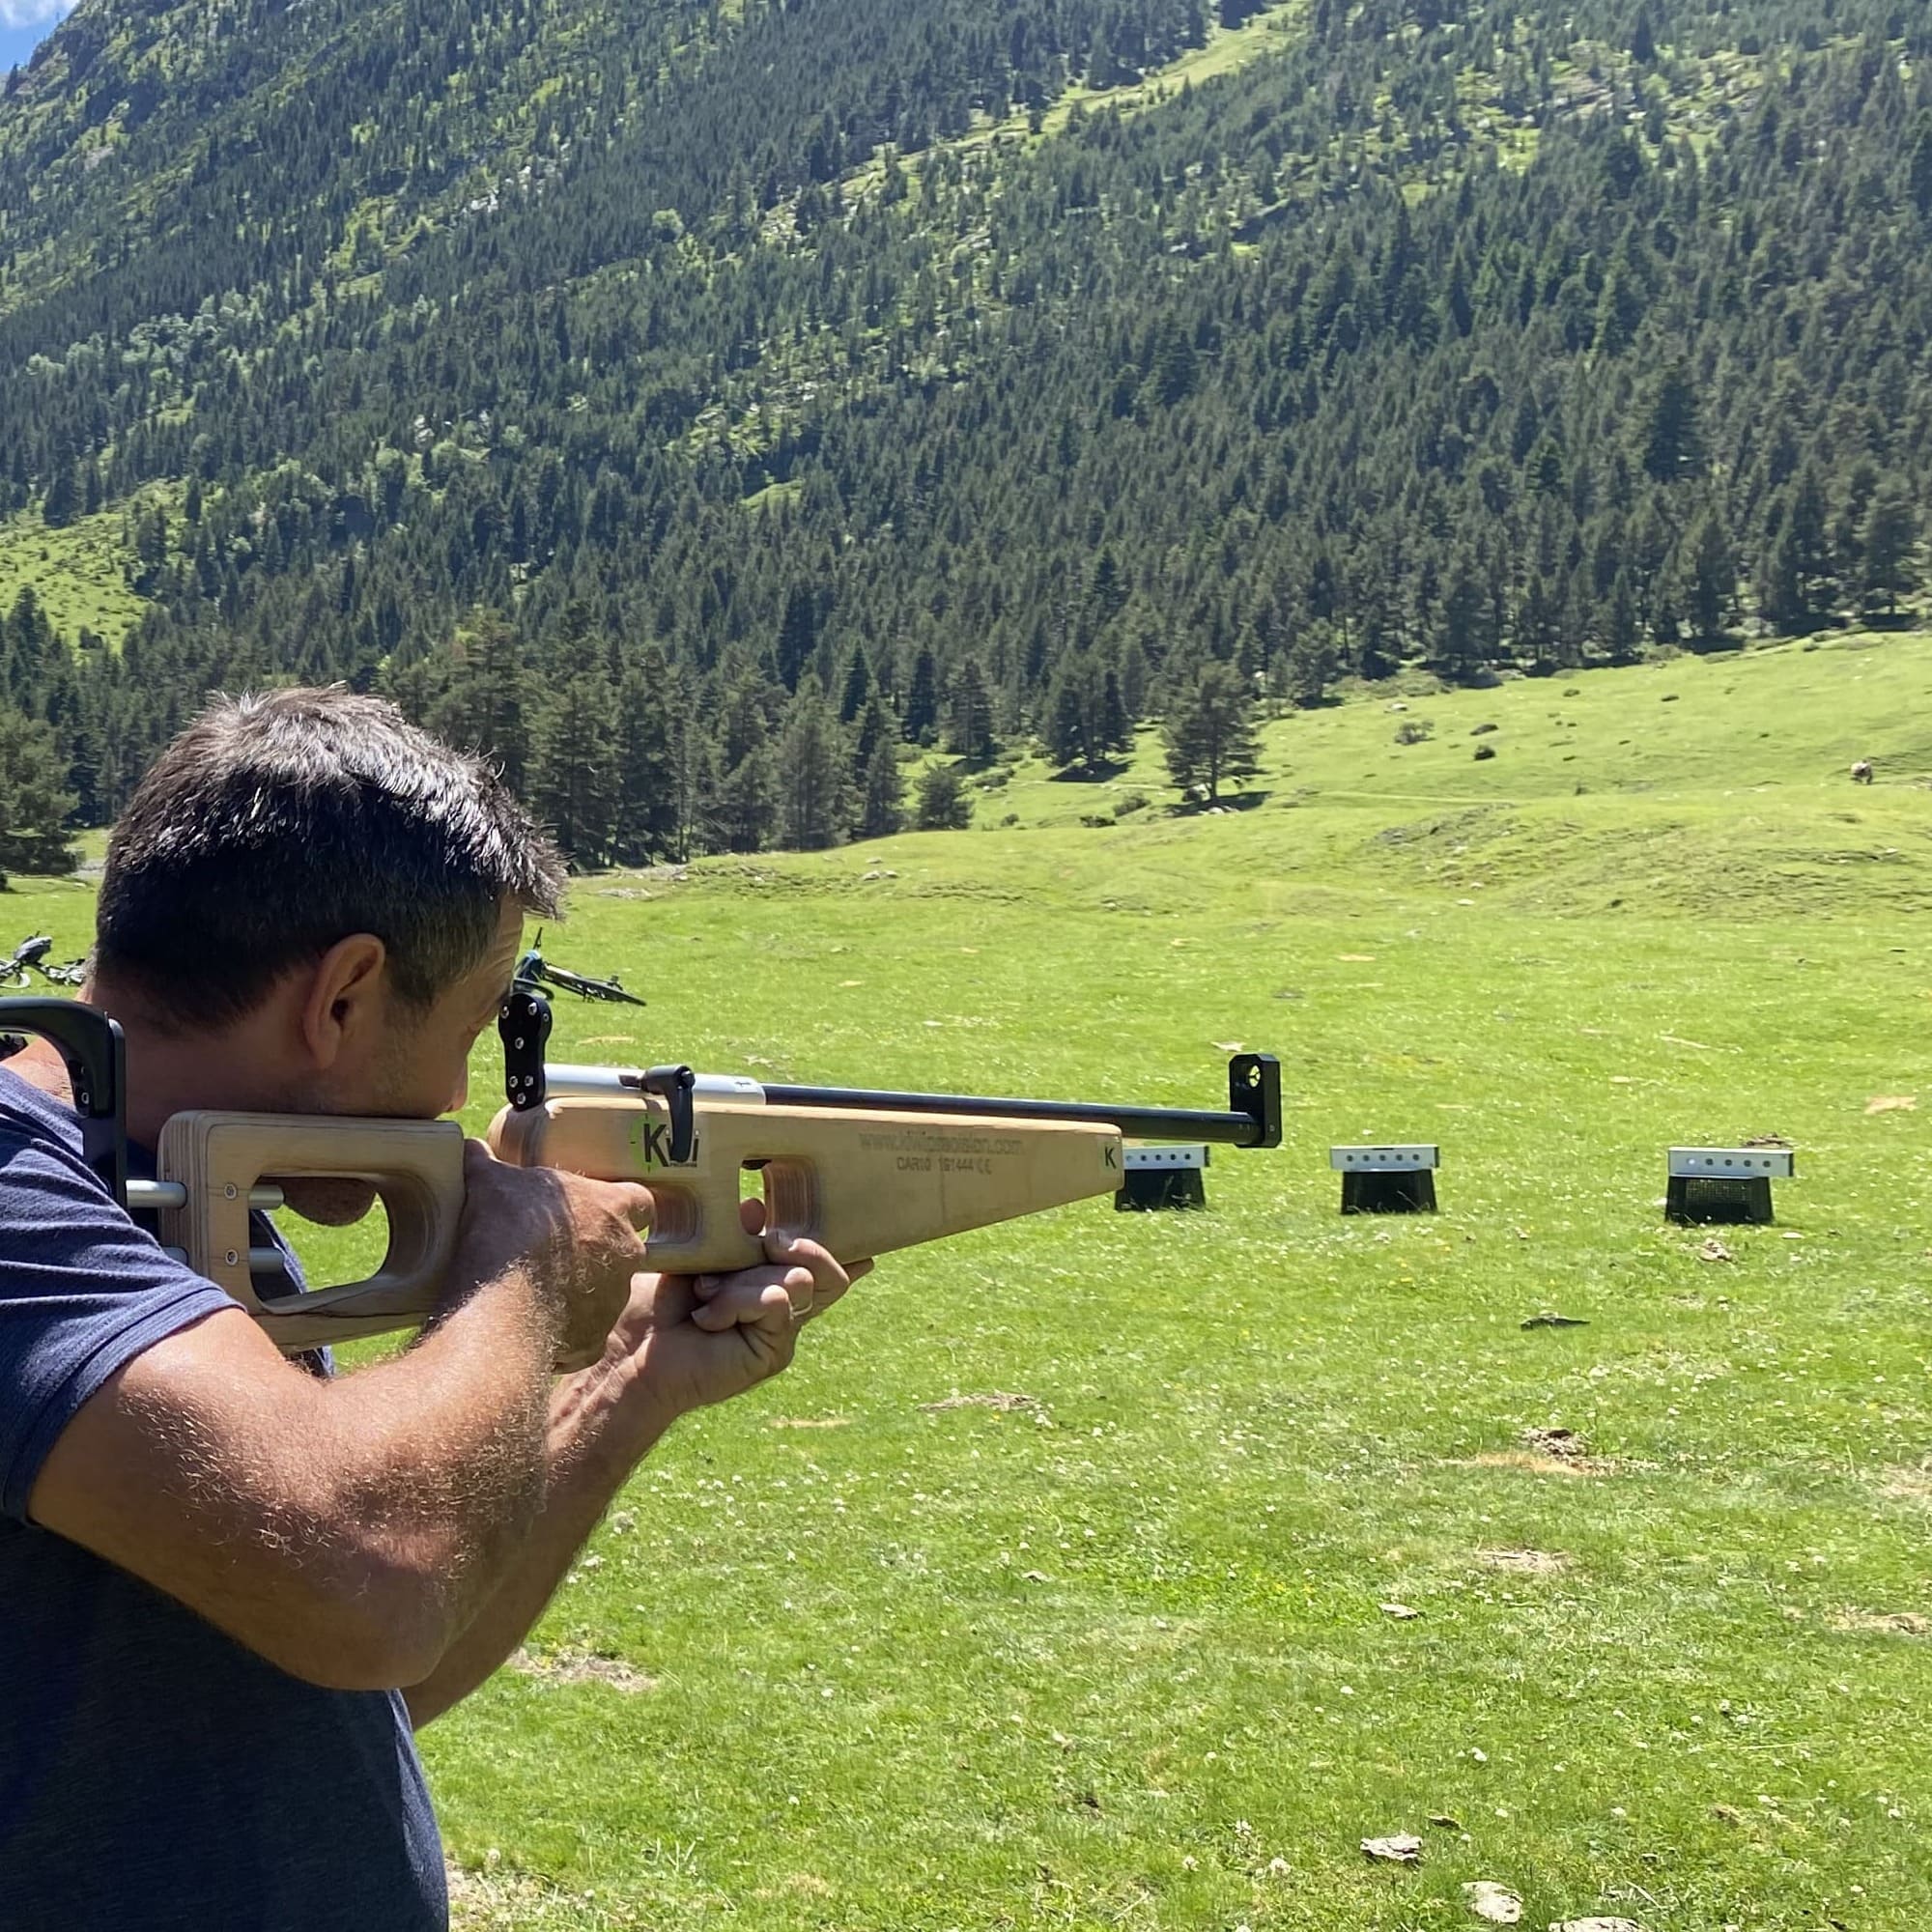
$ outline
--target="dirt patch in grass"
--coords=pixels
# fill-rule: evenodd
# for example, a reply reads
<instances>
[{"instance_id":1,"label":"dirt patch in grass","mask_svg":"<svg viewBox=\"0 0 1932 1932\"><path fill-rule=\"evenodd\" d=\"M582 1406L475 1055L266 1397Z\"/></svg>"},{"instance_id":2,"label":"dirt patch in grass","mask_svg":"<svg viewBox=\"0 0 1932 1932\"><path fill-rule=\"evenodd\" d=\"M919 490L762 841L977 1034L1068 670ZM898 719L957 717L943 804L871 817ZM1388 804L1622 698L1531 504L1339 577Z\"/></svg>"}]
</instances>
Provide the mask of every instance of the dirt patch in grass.
<instances>
[{"instance_id":1,"label":"dirt patch in grass","mask_svg":"<svg viewBox=\"0 0 1932 1932\"><path fill-rule=\"evenodd\" d=\"M1601 1472L1576 1460L1559 1458L1539 1452L1522 1449L1481 1453L1471 1458L1448 1459L1446 1466L1512 1469L1536 1475L1577 1478Z\"/></svg>"},{"instance_id":2,"label":"dirt patch in grass","mask_svg":"<svg viewBox=\"0 0 1932 1932\"><path fill-rule=\"evenodd\" d=\"M1894 1466L1882 1470L1879 1483L1880 1493L1889 1500L1908 1502L1932 1507L1932 1463L1916 1466Z\"/></svg>"},{"instance_id":3,"label":"dirt patch in grass","mask_svg":"<svg viewBox=\"0 0 1932 1932\"><path fill-rule=\"evenodd\" d=\"M532 1932L535 1927L572 1928L582 1924L580 1901L549 1882L525 1873L505 1870L474 1871L451 1864L446 1866L451 1932ZM602 1921L616 1924L637 1923L628 1916Z\"/></svg>"},{"instance_id":4,"label":"dirt patch in grass","mask_svg":"<svg viewBox=\"0 0 1932 1932\"><path fill-rule=\"evenodd\" d=\"M758 1889L753 1895L762 1901L781 1900L791 1898L826 1899L835 1895L836 1887L823 1878L811 1872L796 1872L772 1885Z\"/></svg>"},{"instance_id":5,"label":"dirt patch in grass","mask_svg":"<svg viewBox=\"0 0 1932 1932\"><path fill-rule=\"evenodd\" d=\"M1831 1620L1833 1629L1851 1633L1891 1634L1922 1639L1932 1636L1932 1617L1914 1612L1880 1613L1848 1608L1835 1613Z\"/></svg>"},{"instance_id":6,"label":"dirt patch in grass","mask_svg":"<svg viewBox=\"0 0 1932 1932\"><path fill-rule=\"evenodd\" d=\"M966 1408L985 1408L1004 1413L1020 1412L1044 1415L1046 1406L1037 1399L1025 1394L994 1391L981 1393L954 1394L939 1401L919 1405L923 1412L938 1412Z\"/></svg>"},{"instance_id":7,"label":"dirt patch in grass","mask_svg":"<svg viewBox=\"0 0 1932 1932\"><path fill-rule=\"evenodd\" d=\"M831 1416L820 1418L775 1418L766 1426L775 1430L835 1430L850 1426L850 1417Z\"/></svg>"},{"instance_id":8,"label":"dirt patch in grass","mask_svg":"<svg viewBox=\"0 0 1932 1932\"><path fill-rule=\"evenodd\" d=\"M639 1694L657 1689L657 1681L621 1659L568 1647L544 1656L525 1649L520 1649L509 1661L510 1669L546 1684L601 1683L627 1694Z\"/></svg>"},{"instance_id":9,"label":"dirt patch in grass","mask_svg":"<svg viewBox=\"0 0 1932 1932\"><path fill-rule=\"evenodd\" d=\"M1442 1466L1509 1469L1535 1475L1573 1478L1607 1476L1616 1473L1621 1465L1614 1460L1591 1455L1584 1439L1575 1432L1561 1427L1533 1427L1521 1432L1519 1448L1481 1452L1466 1458L1443 1459Z\"/></svg>"},{"instance_id":10,"label":"dirt patch in grass","mask_svg":"<svg viewBox=\"0 0 1932 1932\"><path fill-rule=\"evenodd\" d=\"M1571 1566L1572 1558L1562 1553L1517 1548L1481 1549L1475 1552L1476 1560L1485 1567L1508 1574L1526 1576L1551 1576L1560 1574Z\"/></svg>"}]
</instances>

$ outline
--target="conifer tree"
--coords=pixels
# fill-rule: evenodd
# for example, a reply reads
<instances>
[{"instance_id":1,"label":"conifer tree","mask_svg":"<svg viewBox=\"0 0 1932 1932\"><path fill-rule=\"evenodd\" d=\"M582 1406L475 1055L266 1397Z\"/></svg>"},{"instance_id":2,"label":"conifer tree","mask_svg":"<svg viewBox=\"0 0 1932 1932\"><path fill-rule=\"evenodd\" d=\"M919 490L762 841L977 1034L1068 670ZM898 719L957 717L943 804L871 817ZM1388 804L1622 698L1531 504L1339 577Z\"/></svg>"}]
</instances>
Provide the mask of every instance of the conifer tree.
<instances>
[{"instance_id":1,"label":"conifer tree","mask_svg":"<svg viewBox=\"0 0 1932 1932\"><path fill-rule=\"evenodd\" d=\"M762 743L718 778L711 804L709 830L718 848L728 852L754 852L763 849L772 838L779 822L780 805L776 766L771 746Z\"/></svg>"},{"instance_id":2,"label":"conifer tree","mask_svg":"<svg viewBox=\"0 0 1932 1932\"><path fill-rule=\"evenodd\" d=\"M1147 653L1138 636L1129 636L1120 654L1120 685L1122 703L1127 720L1129 742L1132 729L1146 715L1147 698L1151 674Z\"/></svg>"},{"instance_id":3,"label":"conifer tree","mask_svg":"<svg viewBox=\"0 0 1932 1932\"><path fill-rule=\"evenodd\" d=\"M864 786L879 744L885 743L896 753L900 733L896 717L889 702L875 690L860 714L853 734L853 776L856 782Z\"/></svg>"},{"instance_id":4,"label":"conifer tree","mask_svg":"<svg viewBox=\"0 0 1932 1932\"><path fill-rule=\"evenodd\" d=\"M930 644L922 644L916 657L906 693L903 726L907 740L921 744L928 743L939 720L939 677L937 660Z\"/></svg>"},{"instance_id":5,"label":"conifer tree","mask_svg":"<svg viewBox=\"0 0 1932 1932\"><path fill-rule=\"evenodd\" d=\"M788 595L777 643L777 661L781 680L789 689L795 689L816 648L818 633L818 618L815 599L811 590L801 586L793 589Z\"/></svg>"},{"instance_id":6,"label":"conifer tree","mask_svg":"<svg viewBox=\"0 0 1932 1932\"><path fill-rule=\"evenodd\" d=\"M1064 769L1087 756L1084 709L1076 676L1071 668L1064 668L1054 681L1047 694L1042 738L1051 761Z\"/></svg>"},{"instance_id":7,"label":"conifer tree","mask_svg":"<svg viewBox=\"0 0 1932 1932\"><path fill-rule=\"evenodd\" d=\"M1469 677L1487 658L1490 645L1487 588L1475 557L1465 550L1455 558L1445 588L1436 635L1436 657L1448 675Z\"/></svg>"},{"instance_id":8,"label":"conifer tree","mask_svg":"<svg viewBox=\"0 0 1932 1932\"><path fill-rule=\"evenodd\" d=\"M947 736L950 750L973 764L984 764L996 755L998 747L993 728L991 700L983 668L978 657L968 655L955 667L949 685L947 712Z\"/></svg>"},{"instance_id":9,"label":"conifer tree","mask_svg":"<svg viewBox=\"0 0 1932 1932\"><path fill-rule=\"evenodd\" d=\"M1674 361L1662 372L1644 422L1643 464L1646 473L1659 483L1672 483L1700 473L1706 460L1697 393L1685 365Z\"/></svg>"},{"instance_id":10,"label":"conifer tree","mask_svg":"<svg viewBox=\"0 0 1932 1932\"><path fill-rule=\"evenodd\" d=\"M1918 515L1909 493L1902 484L1894 480L1880 486L1870 500L1863 523L1861 589L1868 602L1883 601L1889 615L1896 613L1898 598L1916 588L1917 576L1913 566L1918 536Z\"/></svg>"},{"instance_id":11,"label":"conifer tree","mask_svg":"<svg viewBox=\"0 0 1932 1932\"><path fill-rule=\"evenodd\" d=\"M1634 661L1642 637L1636 595L1628 571L1619 569L1613 581L1603 627L1604 642L1612 663L1625 664Z\"/></svg>"},{"instance_id":12,"label":"conifer tree","mask_svg":"<svg viewBox=\"0 0 1932 1932\"><path fill-rule=\"evenodd\" d=\"M1909 188L1915 204L1921 215L1932 220L1932 110L1924 110L1918 117L1909 166Z\"/></svg>"},{"instance_id":13,"label":"conifer tree","mask_svg":"<svg viewBox=\"0 0 1932 1932\"><path fill-rule=\"evenodd\" d=\"M1832 556L1827 526L1827 505L1822 472L1815 462L1806 464L1790 489L1780 494L1781 522L1770 550L1761 600L1766 616L1787 633L1802 632L1814 624L1828 602L1832 585Z\"/></svg>"},{"instance_id":14,"label":"conifer tree","mask_svg":"<svg viewBox=\"0 0 1932 1932\"><path fill-rule=\"evenodd\" d=\"M529 739L524 711L524 664L522 648L514 630L493 611L474 610L454 643L455 664L448 687L431 714L430 728L453 745L478 753L498 767L511 789L521 791L525 779ZM209 541L205 525L201 541Z\"/></svg>"},{"instance_id":15,"label":"conifer tree","mask_svg":"<svg viewBox=\"0 0 1932 1932\"><path fill-rule=\"evenodd\" d=\"M882 734L875 745L865 773L857 835L865 838L888 838L903 827L903 778L893 738Z\"/></svg>"},{"instance_id":16,"label":"conifer tree","mask_svg":"<svg viewBox=\"0 0 1932 1932\"><path fill-rule=\"evenodd\" d=\"M1168 705L1163 730L1163 743L1171 782L1185 796L1202 789L1208 804L1217 803L1223 783L1241 783L1259 771L1259 741L1252 716L1252 697L1248 688L1233 666L1210 660L1183 684Z\"/></svg>"},{"instance_id":17,"label":"conifer tree","mask_svg":"<svg viewBox=\"0 0 1932 1932\"><path fill-rule=\"evenodd\" d=\"M1331 624L1318 620L1297 630L1288 645L1285 662L1287 694L1292 702L1302 708L1312 708L1324 703L1339 668L1339 653Z\"/></svg>"},{"instance_id":18,"label":"conifer tree","mask_svg":"<svg viewBox=\"0 0 1932 1932\"><path fill-rule=\"evenodd\" d=\"M1101 667L1094 693L1094 734L1103 755L1131 751L1133 742L1132 720L1127 710L1120 673L1113 664Z\"/></svg>"},{"instance_id":19,"label":"conifer tree","mask_svg":"<svg viewBox=\"0 0 1932 1932\"><path fill-rule=\"evenodd\" d=\"M77 863L65 828L77 801L67 787L65 767L51 727L10 707L0 707L0 888L4 888L8 872L63 875Z\"/></svg>"},{"instance_id":20,"label":"conifer tree","mask_svg":"<svg viewBox=\"0 0 1932 1932\"><path fill-rule=\"evenodd\" d=\"M532 724L528 798L540 821L549 827L562 850L580 867L595 867L605 858L616 811L617 788L612 757L613 695L609 681L600 670L585 670L562 679L541 702Z\"/></svg>"},{"instance_id":21,"label":"conifer tree","mask_svg":"<svg viewBox=\"0 0 1932 1932\"><path fill-rule=\"evenodd\" d=\"M777 828L779 810L776 768L772 753L762 682L755 670L742 668L727 687L716 740L718 778L711 804L710 834L722 849L737 852L758 851L771 841Z\"/></svg>"},{"instance_id":22,"label":"conifer tree","mask_svg":"<svg viewBox=\"0 0 1932 1932\"><path fill-rule=\"evenodd\" d=\"M55 467L43 499L42 510L43 520L49 528L62 528L71 525L79 513L82 499L74 466L69 462Z\"/></svg>"},{"instance_id":23,"label":"conifer tree","mask_svg":"<svg viewBox=\"0 0 1932 1932\"><path fill-rule=\"evenodd\" d=\"M639 665L626 668L615 687L612 731L612 766L615 796L611 843L614 858L632 866L662 858L680 859L686 855L689 819L683 793L687 780L684 741L693 726L689 709L661 649L651 646Z\"/></svg>"},{"instance_id":24,"label":"conifer tree","mask_svg":"<svg viewBox=\"0 0 1932 1932\"><path fill-rule=\"evenodd\" d=\"M1688 561L1684 581L1684 596L1693 638L1704 643L1719 641L1724 635L1736 602L1737 569L1734 553L1721 515L1714 504L1707 507L1690 532L1688 547Z\"/></svg>"},{"instance_id":25,"label":"conifer tree","mask_svg":"<svg viewBox=\"0 0 1932 1932\"><path fill-rule=\"evenodd\" d=\"M863 643L855 643L848 657L839 710L839 723L849 725L855 722L873 696L873 681L870 667Z\"/></svg>"},{"instance_id":26,"label":"conifer tree","mask_svg":"<svg viewBox=\"0 0 1932 1932\"><path fill-rule=\"evenodd\" d=\"M781 843L789 850L820 849L843 842L850 833L854 802L849 774L849 753L838 718L814 676L806 676L790 707L778 750L777 768Z\"/></svg>"},{"instance_id":27,"label":"conifer tree","mask_svg":"<svg viewBox=\"0 0 1932 1932\"><path fill-rule=\"evenodd\" d=\"M916 825L922 831L967 829L971 825L972 806L957 766L941 761L928 765L921 775L917 787Z\"/></svg>"}]
</instances>

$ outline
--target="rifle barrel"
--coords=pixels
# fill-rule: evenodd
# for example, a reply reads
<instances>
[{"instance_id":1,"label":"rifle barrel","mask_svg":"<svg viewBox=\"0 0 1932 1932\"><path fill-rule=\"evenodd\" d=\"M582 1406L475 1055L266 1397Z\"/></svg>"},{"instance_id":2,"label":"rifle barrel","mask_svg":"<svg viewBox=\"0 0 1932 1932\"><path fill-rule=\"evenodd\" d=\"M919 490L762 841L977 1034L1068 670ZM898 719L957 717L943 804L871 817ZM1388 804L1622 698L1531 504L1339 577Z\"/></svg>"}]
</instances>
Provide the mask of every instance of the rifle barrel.
<instances>
[{"instance_id":1,"label":"rifle barrel","mask_svg":"<svg viewBox=\"0 0 1932 1932\"><path fill-rule=\"evenodd\" d=\"M937 1114L1057 1122L1113 1125L1129 1139L1210 1142L1237 1146L1260 1146L1264 1135L1254 1116L1236 1112L859 1089L768 1084L764 1091L770 1104L829 1109Z\"/></svg>"},{"instance_id":2,"label":"rifle barrel","mask_svg":"<svg viewBox=\"0 0 1932 1932\"><path fill-rule=\"evenodd\" d=\"M1204 1142L1252 1148L1276 1145L1280 1128L1253 1113L848 1088L759 1083L745 1076L699 1074L695 1085L696 1097L838 1111L878 1111L1113 1125L1130 1140ZM551 1097L640 1095L642 1075L639 1069L558 1065L547 1068L546 1087Z\"/></svg>"}]
</instances>

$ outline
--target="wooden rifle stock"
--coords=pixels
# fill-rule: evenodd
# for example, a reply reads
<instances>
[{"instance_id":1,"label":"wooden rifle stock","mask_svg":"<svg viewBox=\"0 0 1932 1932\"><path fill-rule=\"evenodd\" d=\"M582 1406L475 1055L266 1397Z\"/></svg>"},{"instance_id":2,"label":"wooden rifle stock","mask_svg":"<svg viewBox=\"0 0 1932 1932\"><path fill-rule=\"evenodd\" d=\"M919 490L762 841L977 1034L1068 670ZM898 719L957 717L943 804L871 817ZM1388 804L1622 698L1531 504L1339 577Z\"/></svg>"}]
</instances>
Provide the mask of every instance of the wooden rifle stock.
<instances>
[{"instance_id":1,"label":"wooden rifle stock","mask_svg":"<svg viewBox=\"0 0 1932 1932\"><path fill-rule=\"evenodd\" d=\"M175 1116L164 1124L156 1152L158 1180L183 1188L183 1204L159 1208L161 1240L184 1251L192 1267L250 1311L282 1350L295 1351L421 1325L435 1309L453 1257L464 1202L464 1134L456 1122L194 1112ZM388 1249L381 1267L365 1280L275 1296L259 1293L250 1266L250 1194L261 1182L314 1179L359 1180L373 1187L388 1215Z\"/></svg>"},{"instance_id":2,"label":"wooden rifle stock","mask_svg":"<svg viewBox=\"0 0 1932 1932\"><path fill-rule=\"evenodd\" d=\"M821 1113L806 1108L697 1102L692 1160L669 1165L668 1109L650 1099L556 1099L524 1114L505 1108L491 1127L491 1152L517 1167L560 1167L597 1180L637 1180L648 1186L656 1208L642 1265L687 1276L756 1266L766 1255L737 1217L747 1171L759 1177L769 1224L818 1240L842 1259L865 1260L1120 1188L1121 1134L1113 1127L898 1113ZM251 1313L283 1350L301 1350L423 1325L437 1307L464 1208L464 1136L454 1121L381 1121L245 1113L180 1113L161 1129L157 1175L185 1190L182 1207L160 1208L160 1239ZM265 1181L359 1179L374 1187L388 1216L388 1255L368 1279L286 1294L264 1293L249 1265L249 1195Z\"/></svg>"},{"instance_id":3,"label":"wooden rifle stock","mask_svg":"<svg viewBox=\"0 0 1932 1932\"><path fill-rule=\"evenodd\" d=\"M1110 1126L697 1102L691 1159L668 1161L668 1110L650 1099L558 1099L521 1114L506 1108L491 1128L491 1148L500 1160L647 1184L656 1208L642 1265L670 1273L723 1273L760 1264L764 1251L738 1219L747 1172L758 1176L770 1226L817 1240L841 1258L866 1259L1119 1188L1122 1137ZM464 1202L462 1131L455 1123L189 1112L166 1122L157 1153L159 1181L182 1187L184 1204L159 1209L161 1239L255 1316L280 1348L291 1352L421 1325L434 1311L453 1255ZM263 1183L321 1178L366 1181L387 1211L390 1245L382 1266L365 1280L279 1295L264 1292L250 1269L249 1195Z\"/></svg>"},{"instance_id":4,"label":"wooden rifle stock","mask_svg":"<svg viewBox=\"0 0 1932 1932\"><path fill-rule=\"evenodd\" d=\"M1279 1067L1269 1056L1243 1054L1232 1061L1227 1113L838 1089L762 1088L744 1078L694 1076L689 1069L556 1069L554 1094L542 1059L550 1022L547 1006L521 986L506 1003L502 1022L511 1101L491 1126L490 1146L499 1160L646 1184L657 1206L643 1264L666 1272L719 1274L761 1263L762 1243L744 1233L738 1210L748 1186L762 1195L768 1227L819 1241L842 1260L864 1260L1121 1188L1123 1136L1272 1148L1280 1142ZM0 1025L44 1036L62 1050L83 1122L85 1156L123 1204L158 1212L162 1239L251 1313L288 1352L422 1325L434 1313L453 1258L464 1203L464 1136L456 1122L193 1112L167 1121L156 1151L156 1182L126 1179L124 1074L119 1029L106 1016L70 1002L0 1001ZM251 1266L250 1204L274 1205L272 1182L340 1179L367 1183L386 1208L390 1240L383 1264L368 1279L282 1294Z\"/></svg>"}]
</instances>

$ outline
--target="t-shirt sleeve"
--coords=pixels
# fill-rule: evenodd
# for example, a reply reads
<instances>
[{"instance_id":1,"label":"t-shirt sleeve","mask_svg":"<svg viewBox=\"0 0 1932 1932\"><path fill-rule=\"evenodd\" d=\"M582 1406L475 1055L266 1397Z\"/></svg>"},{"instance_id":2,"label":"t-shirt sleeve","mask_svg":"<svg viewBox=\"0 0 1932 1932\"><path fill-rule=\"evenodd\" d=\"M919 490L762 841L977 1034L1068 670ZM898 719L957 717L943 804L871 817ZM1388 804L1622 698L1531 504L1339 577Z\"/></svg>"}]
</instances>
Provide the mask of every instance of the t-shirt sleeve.
<instances>
[{"instance_id":1,"label":"t-shirt sleeve","mask_svg":"<svg viewBox=\"0 0 1932 1932\"><path fill-rule=\"evenodd\" d=\"M111 1376L148 1348L207 1316L235 1305L219 1289L170 1258L120 1209L107 1190L77 1156L0 1120L0 1515L25 1522L29 1495L48 1452L71 1419Z\"/></svg>"}]
</instances>

